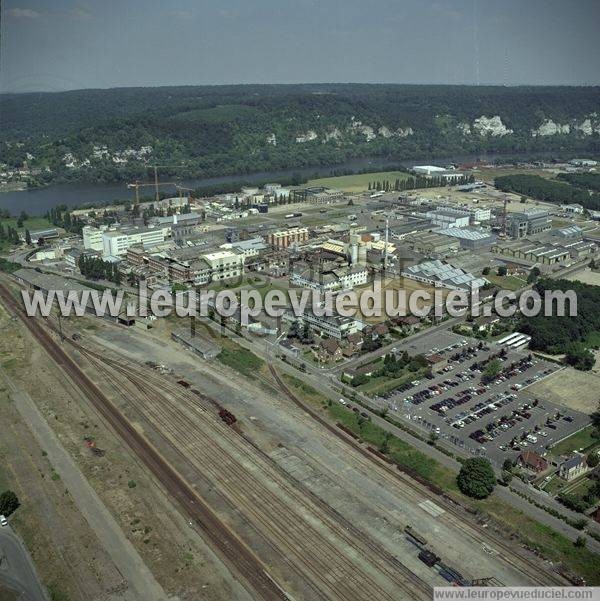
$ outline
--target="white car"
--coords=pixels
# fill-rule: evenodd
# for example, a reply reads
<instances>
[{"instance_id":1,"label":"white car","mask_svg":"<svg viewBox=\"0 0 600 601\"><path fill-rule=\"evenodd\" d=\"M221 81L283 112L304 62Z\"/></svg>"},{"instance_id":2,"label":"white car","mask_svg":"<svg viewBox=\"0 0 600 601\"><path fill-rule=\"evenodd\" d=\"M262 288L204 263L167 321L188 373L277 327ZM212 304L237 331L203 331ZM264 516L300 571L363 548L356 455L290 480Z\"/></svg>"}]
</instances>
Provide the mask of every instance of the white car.
<instances>
[{"instance_id":1,"label":"white car","mask_svg":"<svg viewBox=\"0 0 600 601\"><path fill-rule=\"evenodd\" d=\"M0 515L0 527L4 527L8 526L8 521L4 515Z\"/></svg>"},{"instance_id":2,"label":"white car","mask_svg":"<svg viewBox=\"0 0 600 601\"><path fill-rule=\"evenodd\" d=\"M345 399L341 398L339 399L339 403L345 406L346 404L347 406L347 401Z\"/></svg>"}]
</instances>

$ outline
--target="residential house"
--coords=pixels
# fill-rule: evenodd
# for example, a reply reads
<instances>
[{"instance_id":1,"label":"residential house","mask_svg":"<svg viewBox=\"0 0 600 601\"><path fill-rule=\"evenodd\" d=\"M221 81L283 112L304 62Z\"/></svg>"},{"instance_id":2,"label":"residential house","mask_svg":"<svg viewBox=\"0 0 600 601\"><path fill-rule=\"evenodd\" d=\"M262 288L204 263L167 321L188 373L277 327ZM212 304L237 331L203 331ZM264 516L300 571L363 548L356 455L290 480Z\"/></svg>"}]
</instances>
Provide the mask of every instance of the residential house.
<instances>
[{"instance_id":1,"label":"residential house","mask_svg":"<svg viewBox=\"0 0 600 601\"><path fill-rule=\"evenodd\" d=\"M335 362L341 359L343 355L342 350L339 341L333 338L329 338L321 341L318 352L320 360L331 361Z\"/></svg>"},{"instance_id":2,"label":"residential house","mask_svg":"<svg viewBox=\"0 0 600 601\"><path fill-rule=\"evenodd\" d=\"M559 470L558 472L559 476L565 480L570 481L585 473L588 469L585 456L579 453L575 453L564 460L559 466Z\"/></svg>"},{"instance_id":3,"label":"residential house","mask_svg":"<svg viewBox=\"0 0 600 601\"><path fill-rule=\"evenodd\" d=\"M536 472L543 472L548 468L548 464L547 460L542 457L538 454L532 451L525 451L519 455L517 462L520 466L526 469Z\"/></svg>"}]
</instances>

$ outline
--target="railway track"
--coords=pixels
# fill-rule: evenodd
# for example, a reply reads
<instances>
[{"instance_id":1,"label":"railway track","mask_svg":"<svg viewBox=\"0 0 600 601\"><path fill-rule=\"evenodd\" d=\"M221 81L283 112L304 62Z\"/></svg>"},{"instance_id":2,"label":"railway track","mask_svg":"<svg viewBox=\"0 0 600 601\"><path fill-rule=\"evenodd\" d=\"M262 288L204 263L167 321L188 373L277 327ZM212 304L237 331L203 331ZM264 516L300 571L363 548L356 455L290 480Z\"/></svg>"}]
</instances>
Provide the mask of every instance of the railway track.
<instances>
[{"instance_id":1,"label":"railway track","mask_svg":"<svg viewBox=\"0 0 600 601\"><path fill-rule=\"evenodd\" d=\"M465 529L466 524L464 516L445 500L436 495L408 477L395 471L388 465L368 451L327 421L309 406L299 399L289 388L281 378L272 365L269 365L270 372L273 379L272 382L265 378L265 382L272 386L274 385L282 391L291 400L300 408L307 413L315 420L346 444L352 446L359 452L364 464L368 469L372 469L372 464L377 464L391 475L405 486L421 497L427 497L439 503L442 503L449 519L454 522L461 531L475 542L487 546L493 546L501 551L502 560L533 580L542 584L549 584L549 580L554 584L563 584L566 582L556 574L547 572L541 572L539 565L524 557L520 556L514 557L514 548L511 547L498 537L492 535L486 531L486 536L482 536L474 526L470 525ZM68 372L74 380L80 376L76 372L72 372L72 368L69 364L70 359L64 352L48 334L43 332L40 328L35 328L36 332L32 328L29 322L35 321L30 318L24 320L27 326L60 366ZM259 583L256 590L261 593L263 588L269 594L273 594L273 597L266 596L263 598L285 598L285 594L282 590L272 579L260 562L254 555L251 550L246 548L250 555L248 561L253 560L258 561L260 567L254 567L259 570L263 577L258 579ZM421 592L425 591L424 583L417 578L418 582L414 582L415 575L400 563L397 568L405 582L402 583L402 588L405 588L407 582L410 583L414 590ZM21 310L10 293L4 286L0 286L0 295L10 307L22 317ZM135 382L136 386L146 389L146 402L151 396L152 390L148 390L148 382L139 381L139 377ZM173 493L179 500L183 507L186 508L183 500L185 497L182 490ZM152 386L164 387L164 377L162 383L159 383L157 378L151 378ZM289 475L269 457L265 453L265 457L275 466L289 477ZM217 521L212 523L216 528L225 527L222 523L218 524L218 517L213 515L213 519ZM192 506L198 497L194 490L190 489L187 494L193 495ZM175 477L174 483L178 479L189 487L174 470L172 470ZM179 395L181 399L189 402L190 397L185 395ZM188 506L186 510L193 510L192 514L198 510L197 506L192 507ZM121 374L129 379L134 378L131 374L125 374L122 370ZM107 362L107 358L102 356L95 359ZM339 522L343 521L343 517L338 514L336 518ZM147 451L141 448L135 451L142 454ZM158 418L165 420L165 415L156 414ZM150 467L148 461L151 457L142 460ZM240 571L243 575L247 570L247 566ZM58 346L58 349L54 348L55 354L48 349ZM359 537L361 533L354 530L353 533ZM111 413L117 410L113 407L108 411ZM211 400L204 396L204 401L211 402ZM89 398L95 406L96 405L95 399ZM171 387L170 391L172 394L172 383L168 383ZM113 363L111 369L117 369ZM111 420L105 416L107 420L112 425ZM329 510L335 513L333 509L328 506ZM348 530L348 523L343 526ZM171 435L174 436L176 432L171 431ZM45 343L40 339L47 338ZM193 520L197 521L197 516L194 516ZM232 532L234 539L238 538ZM124 435L128 430L123 430ZM389 557L384 561L390 561ZM236 540L238 544L242 541ZM189 440L186 444L191 444ZM257 447L257 451L262 452ZM161 465L157 461L156 465ZM359 584L354 581L354 585ZM379 551L380 550L376 550L376 555ZM316 497L317 501L321 500ZM102 411L98 411L104 415Z\"/></svg>"},{"instance_id":2,"label":"railway track","mask_svg":"<svg viewBox=\"0 0 600 601\"><path fill-rule=\"evenodd\" d=\"M135 453L210 542L252 595L267 601L285 599L289 598L267 572L264 565L256 556L216 515L184 480L114 406L109 400L35 319L27 316L4 284L0 283L0 297L7 308L20 318L29 331L57 365L63 370L115 432Z\"/></svg>"},{"instance_id":3,"label":"railway track","mask_svg":"<svg viewBox=\"0 0 600 601\"><path fill-rule=\"evenodd\" d=\"M376 464L386 471L393 477L422 497L426 497L439 504L443 504L445 510L451 520L463 534L484 547L495 547L502 551L501 559L512 566L533 581L541 585L565 585L566 581L557 573L541 570L540 565L521 555L515 560L515 550L497 536L493 535L488 531L484 537L472 526L466 522L464 517L452 504L439 495L433 493L427 488L417 483L411 478L399 473L364 447L326 420L311 407L298 398L283 381L271 363L269 369L274 381L290 400L343 442L357 450L364 459L370 464Z\"/></svg>"},{"instance_id":4,"label":"railway track","mask_svg":"<svg viewBox=\"0 0 600 601\"><path fill-rule=\"evenodd\" d=\"M205 407L198 407L198 396L155 374L142 374L121 362L79 347L81 352L110 378L108 368L121 374L146 396L142 406L136 408L142 412L150 412L162 431L185 448L185 457L194 459L237 506L242 507L261 529L268 532L270 540L278 545L277 551L293 560L292 564L297 572L301 566L306 568L299 576L307 584L316 576L322 589L328 592L328 598L355 599L392 599L389 594L344 556L347 548L364 558L363 562L386 576L398 592L403 591L406 597L415 597L418 593L425 598L431 597L431 589L396 558L367 537L320 499L307 491L277 465L272 459L255 448L249 449L249 441L224 424L213 415L207 416ZM231 457L218 443L221 439L249 461L252 473L267 469L266 477L273 478L272 470L276 471L278 491L283 490L290 501L284 506L265 489L256 486L256 479L249 476L249 470L236 467L232 464ZM324 524L342 543L341 548L328 542L300 518L303 512L315 514L317 509ZM207 420L210 430L218 429L218 439L214 440L214 432L202 439L195 424L201 424ZM169 397L177 397L181 402L179 407L156 395L161 390ZM302 549L302 543L312 538L318 543ZM301 508L302 512L290 512L289 507ZM234 488L230 484L228 475L234 476ZM209 454L197 452L204 448L210 448ZM212 400L201 395L202 400L209 404ZM332 580L328 575L332 573L337 575ZM263 513L256 510L259 503ZM128 395L129 402L133 402L132 396ZM240 488L246 492L239 495Z\"/></svg>"}]
</instances>

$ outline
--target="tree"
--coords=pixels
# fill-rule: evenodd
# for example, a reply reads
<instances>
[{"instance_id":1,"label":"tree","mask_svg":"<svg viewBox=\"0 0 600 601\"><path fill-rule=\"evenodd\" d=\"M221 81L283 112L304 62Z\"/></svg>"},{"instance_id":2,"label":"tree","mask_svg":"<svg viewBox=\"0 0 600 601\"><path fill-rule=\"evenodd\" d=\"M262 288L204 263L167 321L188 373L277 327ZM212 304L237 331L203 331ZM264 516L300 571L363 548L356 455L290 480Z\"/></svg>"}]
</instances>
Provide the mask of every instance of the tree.
<instances>
[{"instance_id":1,"label":"tree","mask_svg":"<svg viewBox=\"0 0 600 601\"><path fill-rule=\"evenodd\" d=\"M502 470L512 472L512 470L514 466L514 464L513 460L507 458L503 463Z\"/></svg>"},{"instance_id":2,"label":"tree","mask_svg":"<svg viewBox=\"0 0 600 601\"><path fill-rule=\"evenodd\" d=\"M503 470L502 473L500 482L505 486L509 485L513 477L513 475L512 471Z\"/></svg>"},{"instance_id":3,"label":"tree","mask_svg":"<svg viewBox=\"0 0 600 601\"><path fill-rule=\"evenodd\" d=\"M597 466L600 462L600 458L597 452L592 452L588 454L587 459L587 465L592 468Z\"/></svg>"},{"instance_id":4,"label":"tree","mask_svg":"<svg viewBox=\"0 0 600 601\"><path fill-rule=\"evenodd\" d=\"M541 273L540 269L537 267L533 267L527 279L528 284L529 283L535 283L539 277Z\"/></svg>"},{"instance_id":5,"label":"tree","mask_svg":"<svg viewBox=\"0 0 600 601\"><path fill-rule=\"evenodd\" d=\"M20 505L17 495L11 490L5 490L0 496L0 514L7 516L11 515Z\"/></svg>"},{"instance_id":6,"label":"tree","mask_svg":"<svg viewBox=\"0 0 600 601\"><path fill-rule=\"evenodd\" d=\"M583 536L579 535L574 543L575 547L580 548L585 548L587 543L587 539Z\"/></svg>"},{"instance_id":7,"label":"tree","mask_svg":"<svg viewBox=\"0 0 600 601\"><path fill-rule=\"evenodd\" d=\"M489 274L490 272L490 268L486 266L487 267L484 267L482 271L482 275L485 276Z\"/></svg>"},{"instance_id":8,"label":"tree","mask_svg":"<svg viewBox=\"0 0 600 601\"><path fill-rule=\"evenodd\" d=\"M497 275L502 277L507 275L507 267L503 265L502 265L497 268Z\"/></svg>"},{"instance_id":9,"label":"tree","mask_svg":"<svg viewBox=\"0 0 600 601\"><path fill-rule=\"evenodd\" d=\"M484 458L473 458L465 460L457 477L457 483L460 490L466 495L473 498L480 499L488 497L494 489L496 482L496 478L492 467L488 460Z\"/></svg>"},{"instance_id":10,"label":"tree","mask_svg":"<svg viewBox=\"0 0 600 601\"><path fill-rule=\"evenodd\" d=\"M500 372L502 368L502 365L499 359L494 359L488 363L484 370L482 375L482 379L484 382L488 382L494 379Z\"/></svg>"},{"instance_id":11,"label":"tree","mask_svg":"<svg viewBox=\"0 0 600 601\"><path fill-rule=\"evenodd\" d=\"M26 229L25 232L25 240L27 245L31 245L32 240L31 239L31 235L29 229Z\"/></svg>"}]
</instances>

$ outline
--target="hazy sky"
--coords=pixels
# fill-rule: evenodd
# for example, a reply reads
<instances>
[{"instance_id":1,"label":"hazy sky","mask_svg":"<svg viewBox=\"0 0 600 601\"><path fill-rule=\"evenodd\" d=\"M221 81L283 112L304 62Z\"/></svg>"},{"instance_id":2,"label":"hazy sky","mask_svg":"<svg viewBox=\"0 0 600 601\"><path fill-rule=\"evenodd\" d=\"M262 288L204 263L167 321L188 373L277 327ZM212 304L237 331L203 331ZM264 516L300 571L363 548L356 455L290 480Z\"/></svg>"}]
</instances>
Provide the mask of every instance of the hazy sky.
<instances>
[{"instance_id":1,"label":"hazy sky","mask_svg":"<svg viewBox=\"0 0 600 601\"><path fill-rule=\"evenodd\" d=\"M181 84L338 82L551 84L600 84L600 0L114 0L2 0L2 47L0 84L3 91L56 90L124 86L149 86Z\"/></svg>"}]
</instances>

